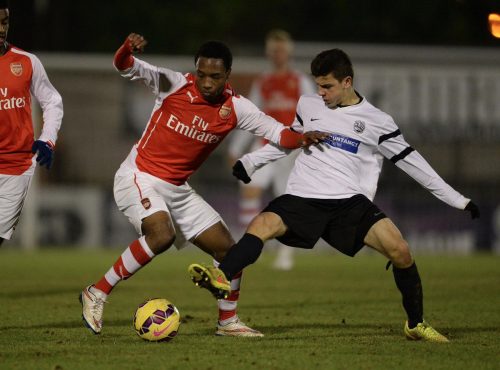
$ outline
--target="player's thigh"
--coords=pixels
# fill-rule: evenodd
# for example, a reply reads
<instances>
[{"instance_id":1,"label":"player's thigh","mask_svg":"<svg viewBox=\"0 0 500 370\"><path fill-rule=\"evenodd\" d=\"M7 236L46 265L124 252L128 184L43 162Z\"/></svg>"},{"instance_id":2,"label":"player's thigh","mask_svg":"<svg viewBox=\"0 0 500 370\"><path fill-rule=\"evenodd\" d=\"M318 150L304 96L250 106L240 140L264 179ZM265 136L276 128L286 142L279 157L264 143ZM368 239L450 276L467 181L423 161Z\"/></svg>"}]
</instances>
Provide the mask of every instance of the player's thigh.
<instances>
[{"instance_id":1,"label":"player's thigh","mask_svg":"<svg viewBox=\"0 0 500 370\"><path fill-rule=\"evenodd\" d=\"M384 213L364 195L359 194L349 198L333 200L325 200L325 206L328 211L325 215L329 220L322 237L327 243L346 255L353 257L365 246L364 240L371 227L381 219L386 217Z\"/></svg>"},{"instance_id":2,"label":"player's thigh","mask_svg":"<svg viewBox=\"0 0 500 370\"><path fill-rule=\"evenodd\" d=\"M170 216L170 212L165 201L155 188L154 180L145 174L140 172L126 171L118 171L115 177L114 188L114 195L115 201L120 211L127 217L134 227L139 235L143 235L142 224L143 220L152 215L161 212Z\"/></svg>"},{"instance_id":3,"label":"player's thigh","mask_svg":"<svg viewBox=\"0 0 500 370\"><path fill-rule=\"evenodd\" d=\"M265 218L257 218L251 223L264 222L267 228L262 228L267 234L262 231L259 237L264 240L272 236L285 245L291 246L299 248L312 249L321 236L328 221L328 213L323 212L321 207L318 208L317 201L288 194L285 194L274 199L265 207L260 216L270 216ZM255 235L257 232L249 228ZM273 214L278 216L280 218L276 218Z\"/></svg>"},{"instance_id":4,"label":"player's thigh","mask_svg":"<svg viewBox=\"0 0 500 370\"><path fill-rule=\"evenodd\" d=\"M390 219L386 217L375 223L369 230L365 237L364 241L366 245L378 251L389 259L398 267L406 267L412 264L412 257L407 243L404 239L400 231L394 223Z\"/></svg>"},{"instance_id":5,"label":"player's thigh","mask_svg":"<svg viewBox=\"0 0 500 370\"><path fill-rule=\"evenodd\" d=\"M19 220L24 202L30 186L32 177L31 175L22 175L18 176L10 175L0 175L0 238L5 239L10 239Z\"/></svg>"},{"instance_id":6,"label":"player's thigh","mask_svg":"<svg viewBox=\"0 0 500 370\"><path fill-rule=\"evenodd\" d=\"M262 212L253 219L249 225L246 232L256 236L265 241L282 236L286 233L287 227L280 216L273 212Z\"/></svg>"}]
</instances>

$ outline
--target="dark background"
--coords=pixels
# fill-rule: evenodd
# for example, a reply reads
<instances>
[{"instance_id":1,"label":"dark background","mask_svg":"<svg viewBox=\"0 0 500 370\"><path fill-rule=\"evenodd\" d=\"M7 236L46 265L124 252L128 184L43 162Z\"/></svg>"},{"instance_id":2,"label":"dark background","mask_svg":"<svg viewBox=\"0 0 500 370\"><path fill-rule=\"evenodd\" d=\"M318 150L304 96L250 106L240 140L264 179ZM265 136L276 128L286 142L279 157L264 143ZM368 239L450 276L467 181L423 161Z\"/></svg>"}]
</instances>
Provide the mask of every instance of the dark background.
<instances>
[{"instance_id":1,"label":"dark background","mask_svg":"<svg viewBox=\"0 0 500 370\"><path fill-rule=\"evenodd\" d=\"M200 43L208 39L222 39L234 48L246 47L243 52L251 53L251 46L257 45L259 53L264 35L271 28L283 28L289 30L294 38L300 41L314 41L425 45L486 46L498 46L500 41L490 35L487 24L487 15L491 12L500 13L500 0L452 0L398 1L341 0L331 1L299 0L263 0L241 1L228 0L208 1L194 0L174 1L144 0L140 1L122 0L101 1L33 0L10 0L11 30L9 38L11 42L29 50L84 52L107 52L113 50L129 32L143 33L154 47L147 52L169 54L191 54Z\"/></svg>"}]
</instances>

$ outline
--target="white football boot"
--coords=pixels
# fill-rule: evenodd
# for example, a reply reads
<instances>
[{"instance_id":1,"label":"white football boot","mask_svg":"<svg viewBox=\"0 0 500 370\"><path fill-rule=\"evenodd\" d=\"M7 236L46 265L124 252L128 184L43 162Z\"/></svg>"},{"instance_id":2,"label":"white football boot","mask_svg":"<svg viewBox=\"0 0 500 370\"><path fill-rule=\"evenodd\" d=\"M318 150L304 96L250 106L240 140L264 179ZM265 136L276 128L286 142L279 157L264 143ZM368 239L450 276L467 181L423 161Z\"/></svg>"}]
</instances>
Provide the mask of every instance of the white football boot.
<instances>
[{"instance_id":1,"label":"white football boot","mask_svg":"<svg viewBox=\"0 0 500 370\"><path fill-rule=\"evenodd\" d=\"M249 337L262 337L265 335L260 332L247 326L246 324L239 320L239 319L236 315L234 319L225 324L218 323L217 328L215 335L218 336L228 336Z\"/></svg>"},{"instance_id":2,"label":"white football boot","mask_svg":"<svg viewBox=\"0 0 500 370\"><path fill-rule=\"evenodd\" d=\"M82 318L85 325L87 327L95 334L99 334L102 329L102 319L103 313L104 303L106 303L106 295L97 289L96 290L92 284L83 290L80 295L79 299L82 305Z\"/></svg>"}]
</instances>

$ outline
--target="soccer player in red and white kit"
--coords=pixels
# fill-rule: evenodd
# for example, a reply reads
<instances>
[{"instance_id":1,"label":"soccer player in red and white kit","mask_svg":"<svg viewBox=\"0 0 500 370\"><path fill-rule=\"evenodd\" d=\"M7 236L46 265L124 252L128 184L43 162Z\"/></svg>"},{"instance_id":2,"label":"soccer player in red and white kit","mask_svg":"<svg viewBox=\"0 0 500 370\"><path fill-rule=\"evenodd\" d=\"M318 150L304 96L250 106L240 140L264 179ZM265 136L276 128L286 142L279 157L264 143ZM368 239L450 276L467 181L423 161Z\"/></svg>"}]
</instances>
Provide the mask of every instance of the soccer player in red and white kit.
<instances>
[{"instance_id":1,"label":"soccer player in red and white kit","mask_svg":"<svg viewBox=\"0 0 500 370\"><path fill-rule=\"evenodd\" d=\"M230 131L236 128L247 130L285 148L294 148L319 142L321 133L298 134L266 115L247 99L235 94L228 82L232 63L232 54L225 44L217 41L210 41L202 45L194 58L196 74L184 74L165 68L154 66L133 56L137 52L142 52L147 42L141 35L131 33L115 54L114 65L123 76L133 81L140 81L150 88L156 97L155 106L143 134L115 175L114 194L117 205L135 227L140 237L132 242L100 280L84 289L80 296L84 323L96 334L101 333L104 302L117 283L128 278L176 242L180 247L184 238L212 256L215 260L220 261L234 242L219 214L188 185L187 180L199 167ZM225 287L231 292L219 301L219 316L216 335L235 336L263 336L259 331L251 329L238 319L236 311L241 275L240 271Z\"/></svg>"},{"instance_id":2,"label":"soccer player in red and white kit","mask_svg":"<svg viewBox=\"0 0 500 370\"><path fill-rule=\"evenodd\" d=\"M248 98L266 113L285 125L289 126L294 122L297 102L301 95L315 93L315 87L310 77L300 71L293 69L291 63L293 48L293 41L289 33L280 29L275 29L268 32L265 39L265 51L273 71L263 73L256 78L252 85ZM274 196L279 196L285 192L288 176L293 166L297 152L259 169L252 177L252 182L248 184L240 183L239 216L239 225L245 229L250 222L260 212L262 200L266 190L271 188ZM238 131L233 134L229 147L229 160L232 166L240 156L241 157L250 146L255 150L266 144L265 140L260 139L243 131ZM290 270L293 265L293 249L281 244L274 262L274 267L281 270Z\"/></svg>"},{"instance_id":3,"label":"soccer player in red and white kit","mask_svg":"<svg viewBox=\"0 0 500 370\"><path fill-rule=\"evenodd\" d=\"M24 201L28 191L37 161L43 166L50 168L53 160L53 151L63 116L62 98L50 82L40 60L34 55L7 43L7 37L9 26L9 14L8 1L0 0L0 246L5 239L10 239L19 220ZM39 139L34 141L34 133L31 108L31 95L35 96L43 110L43 128ZM33 154L37 154L35 162Z\"/></svg>"}]
</instances>

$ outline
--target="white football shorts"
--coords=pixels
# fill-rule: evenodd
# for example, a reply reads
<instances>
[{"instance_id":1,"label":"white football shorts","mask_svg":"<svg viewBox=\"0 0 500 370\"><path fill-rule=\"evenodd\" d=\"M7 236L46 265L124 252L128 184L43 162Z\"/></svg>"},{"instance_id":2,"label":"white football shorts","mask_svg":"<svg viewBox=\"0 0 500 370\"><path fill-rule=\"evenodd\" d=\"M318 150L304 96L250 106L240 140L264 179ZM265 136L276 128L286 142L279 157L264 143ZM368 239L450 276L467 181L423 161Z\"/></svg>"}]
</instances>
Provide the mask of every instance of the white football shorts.
<instances>
[{"instance_id":1,"label":"white football shorts","mask_svg":"<svg viewBox=\"0 0 500 370\"><path fill-rule=\"evenodd\" d=\"M27 195L31 183L32 175L31 173L25 173L21 175L10 175L0 174L0 238L10 240L17 224L23 207L24 201Z\"/></svg>"},{"instance_id":2,"label":"white football shorts","mask_svg":"<svg viewBox=\"0 0 500 370\"><path fill-rule=\"evenodd\" d=\"M114 188L114 197L119 210L124 213L135 228L139 235L142 235L141 225L143 219L159 211L166 211L170 216L176 229L176 238L175 245L178 250L186 246L185 240L191 241L210 227L222 220L221 216L198 194L186 183L180 186L176 186L149 174L122 166L115 175Z\"/></svg>"}]
</instances>

